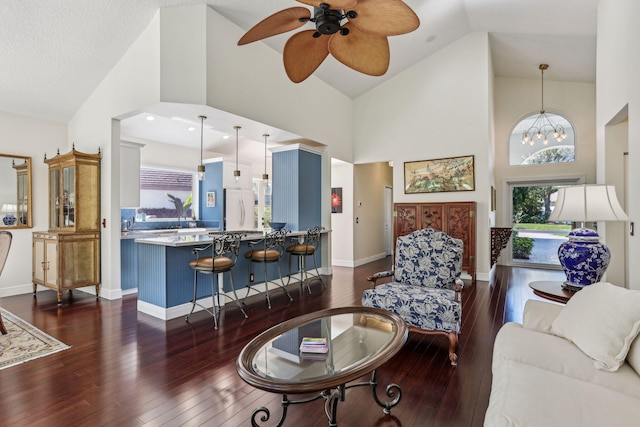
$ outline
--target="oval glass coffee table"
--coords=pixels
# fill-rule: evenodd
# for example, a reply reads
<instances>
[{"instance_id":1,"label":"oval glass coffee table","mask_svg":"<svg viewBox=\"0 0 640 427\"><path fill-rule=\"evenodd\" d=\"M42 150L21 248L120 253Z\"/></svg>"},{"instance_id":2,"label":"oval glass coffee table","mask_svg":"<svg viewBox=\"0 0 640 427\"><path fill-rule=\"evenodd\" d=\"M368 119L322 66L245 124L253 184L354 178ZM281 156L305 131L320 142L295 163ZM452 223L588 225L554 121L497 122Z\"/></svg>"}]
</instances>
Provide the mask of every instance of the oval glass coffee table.
<instances>
[{"instance_id":1,"label":"oval glass coffee table","mask_svg":"<svg viewBox=\"0 0 640 427\"><path fill-rule=\"evenodd\" d=\"M396 383L386 386L386 395L392 400L385 402L379 399L377 392L376 369L389 360L400 350L406 341L408 332L405 322L398 316L390 312L370 307L353 306L327 309L288 320L269 329L256 337L243 348L236 362L237 372L243 380L254 387L270 392L282 394L282 415L277 426L283 426L289 404L305 403L321 399L325 399L325 411L329 420L329 426L337 426L337 403L345 400L346 389L359 386L369 386L372 390L373 398L386 415L401 399L401 389ZM326 338L327 352L313 353L301 351L300 346L304 337L313 338ZM253 426L259 426L258 421L265 423L270 419L270 412L265 406L254 410L251 421ZM314 397L289 401L288 394L317 393ZM371 379L367 382L346 384L371 373Z\"/></svg>"}]
</instances>

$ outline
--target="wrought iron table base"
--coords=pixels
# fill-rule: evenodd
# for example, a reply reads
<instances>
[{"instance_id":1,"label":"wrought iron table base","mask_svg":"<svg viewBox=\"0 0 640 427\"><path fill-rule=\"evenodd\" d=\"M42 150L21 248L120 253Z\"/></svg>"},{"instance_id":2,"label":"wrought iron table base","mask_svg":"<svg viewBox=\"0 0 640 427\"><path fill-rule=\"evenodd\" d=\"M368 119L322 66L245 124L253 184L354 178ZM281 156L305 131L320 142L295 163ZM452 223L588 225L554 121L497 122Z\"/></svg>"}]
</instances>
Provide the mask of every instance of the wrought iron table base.
<instances>
[{"instance_id":1,"label":"wrought iron table base","mask_svg":"<svg viewBox=\"0 0 640 427\"><path fill-rule=\"evenodd\" d=\"M386 395L393 400L386 402L381 401L378 396L377 391L376 371L374 369L370 381L348 385L340 385L334 388L321 391L318 396L297 400L289 400L287 394L283 394L281 402L283 410L281 417L275 427L279 427L283 426L287 413L288 406L291 404L299 404L306 403L320 399L325 399L325 412L329 421L329 427L337 427L337 406L339 401L344 401L346 396L346 389L362 386L370 386L372 391L373 397L376 403L383 408L383 413L387 415L391 413L391 409L398 404L401 398L401 390L399 385L395 384L391 384L386 387ZM256 418L261 414L259 422L266 423L270 417L270 412L268 408L264 407L260 407L253 412L251 420L252 427L260 427Z\"/></svg>"}]
</instances>

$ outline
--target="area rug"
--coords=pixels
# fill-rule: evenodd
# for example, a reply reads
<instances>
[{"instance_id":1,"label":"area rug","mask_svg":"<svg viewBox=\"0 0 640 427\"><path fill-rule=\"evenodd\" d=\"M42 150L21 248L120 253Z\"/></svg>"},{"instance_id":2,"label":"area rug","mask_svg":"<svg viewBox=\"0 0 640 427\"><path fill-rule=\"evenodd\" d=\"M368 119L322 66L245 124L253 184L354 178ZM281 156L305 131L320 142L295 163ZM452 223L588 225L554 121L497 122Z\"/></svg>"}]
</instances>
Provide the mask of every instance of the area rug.
<instances>
[{"instance_id":1,"label":"area rug","mask_svg":"<svg viewBox=\"0 0 640 427\"><path fill-rule=\"evenodd\" d=\"M36 328L22 319L1 308L0 309L3 321L8 333L5 335L0 335L0 370L31 360L45 356L70 348L70 347Z\"/></svg>"}]
</instances>

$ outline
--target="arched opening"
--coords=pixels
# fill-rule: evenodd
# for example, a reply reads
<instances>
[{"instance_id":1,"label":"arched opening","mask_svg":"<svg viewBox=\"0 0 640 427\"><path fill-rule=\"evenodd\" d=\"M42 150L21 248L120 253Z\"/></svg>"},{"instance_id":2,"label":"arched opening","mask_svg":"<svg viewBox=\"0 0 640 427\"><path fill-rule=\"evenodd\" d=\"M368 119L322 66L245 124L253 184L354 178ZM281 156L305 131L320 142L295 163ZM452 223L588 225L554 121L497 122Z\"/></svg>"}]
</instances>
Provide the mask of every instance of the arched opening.
<instances>
[{"instance_id":1,"label":"arched opening","mask_svg":"<svg viewBox=\"0 0 640 427\"><path fill-rule=\"evenodd\" d=\"M558 114L544 112L543 114L538 113L529 115L517 123L512 130L509 141L509 165L528 165L571 162L575 161L575 134L574 129L569 120Z\"/></svg>"}]
</instances>

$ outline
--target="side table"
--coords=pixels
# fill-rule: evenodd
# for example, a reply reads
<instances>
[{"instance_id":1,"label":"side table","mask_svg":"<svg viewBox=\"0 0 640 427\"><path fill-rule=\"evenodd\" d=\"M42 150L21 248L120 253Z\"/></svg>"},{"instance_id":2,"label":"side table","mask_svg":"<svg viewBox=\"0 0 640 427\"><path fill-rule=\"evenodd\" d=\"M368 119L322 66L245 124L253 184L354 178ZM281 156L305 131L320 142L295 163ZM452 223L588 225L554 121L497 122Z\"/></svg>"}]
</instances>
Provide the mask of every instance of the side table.
<instances>
[{"instance_id":1,"label":"side table","mask_svg":"<svg viewBox=\"0 0 640 427\"><path fill-rule=\"evenodd\" d=\"M533 289L534 294L543 298L562 303L566 303L576 292L563 288L563 281L534 281L529 283L529 287Z\"/></svg>"}]
</instances>

